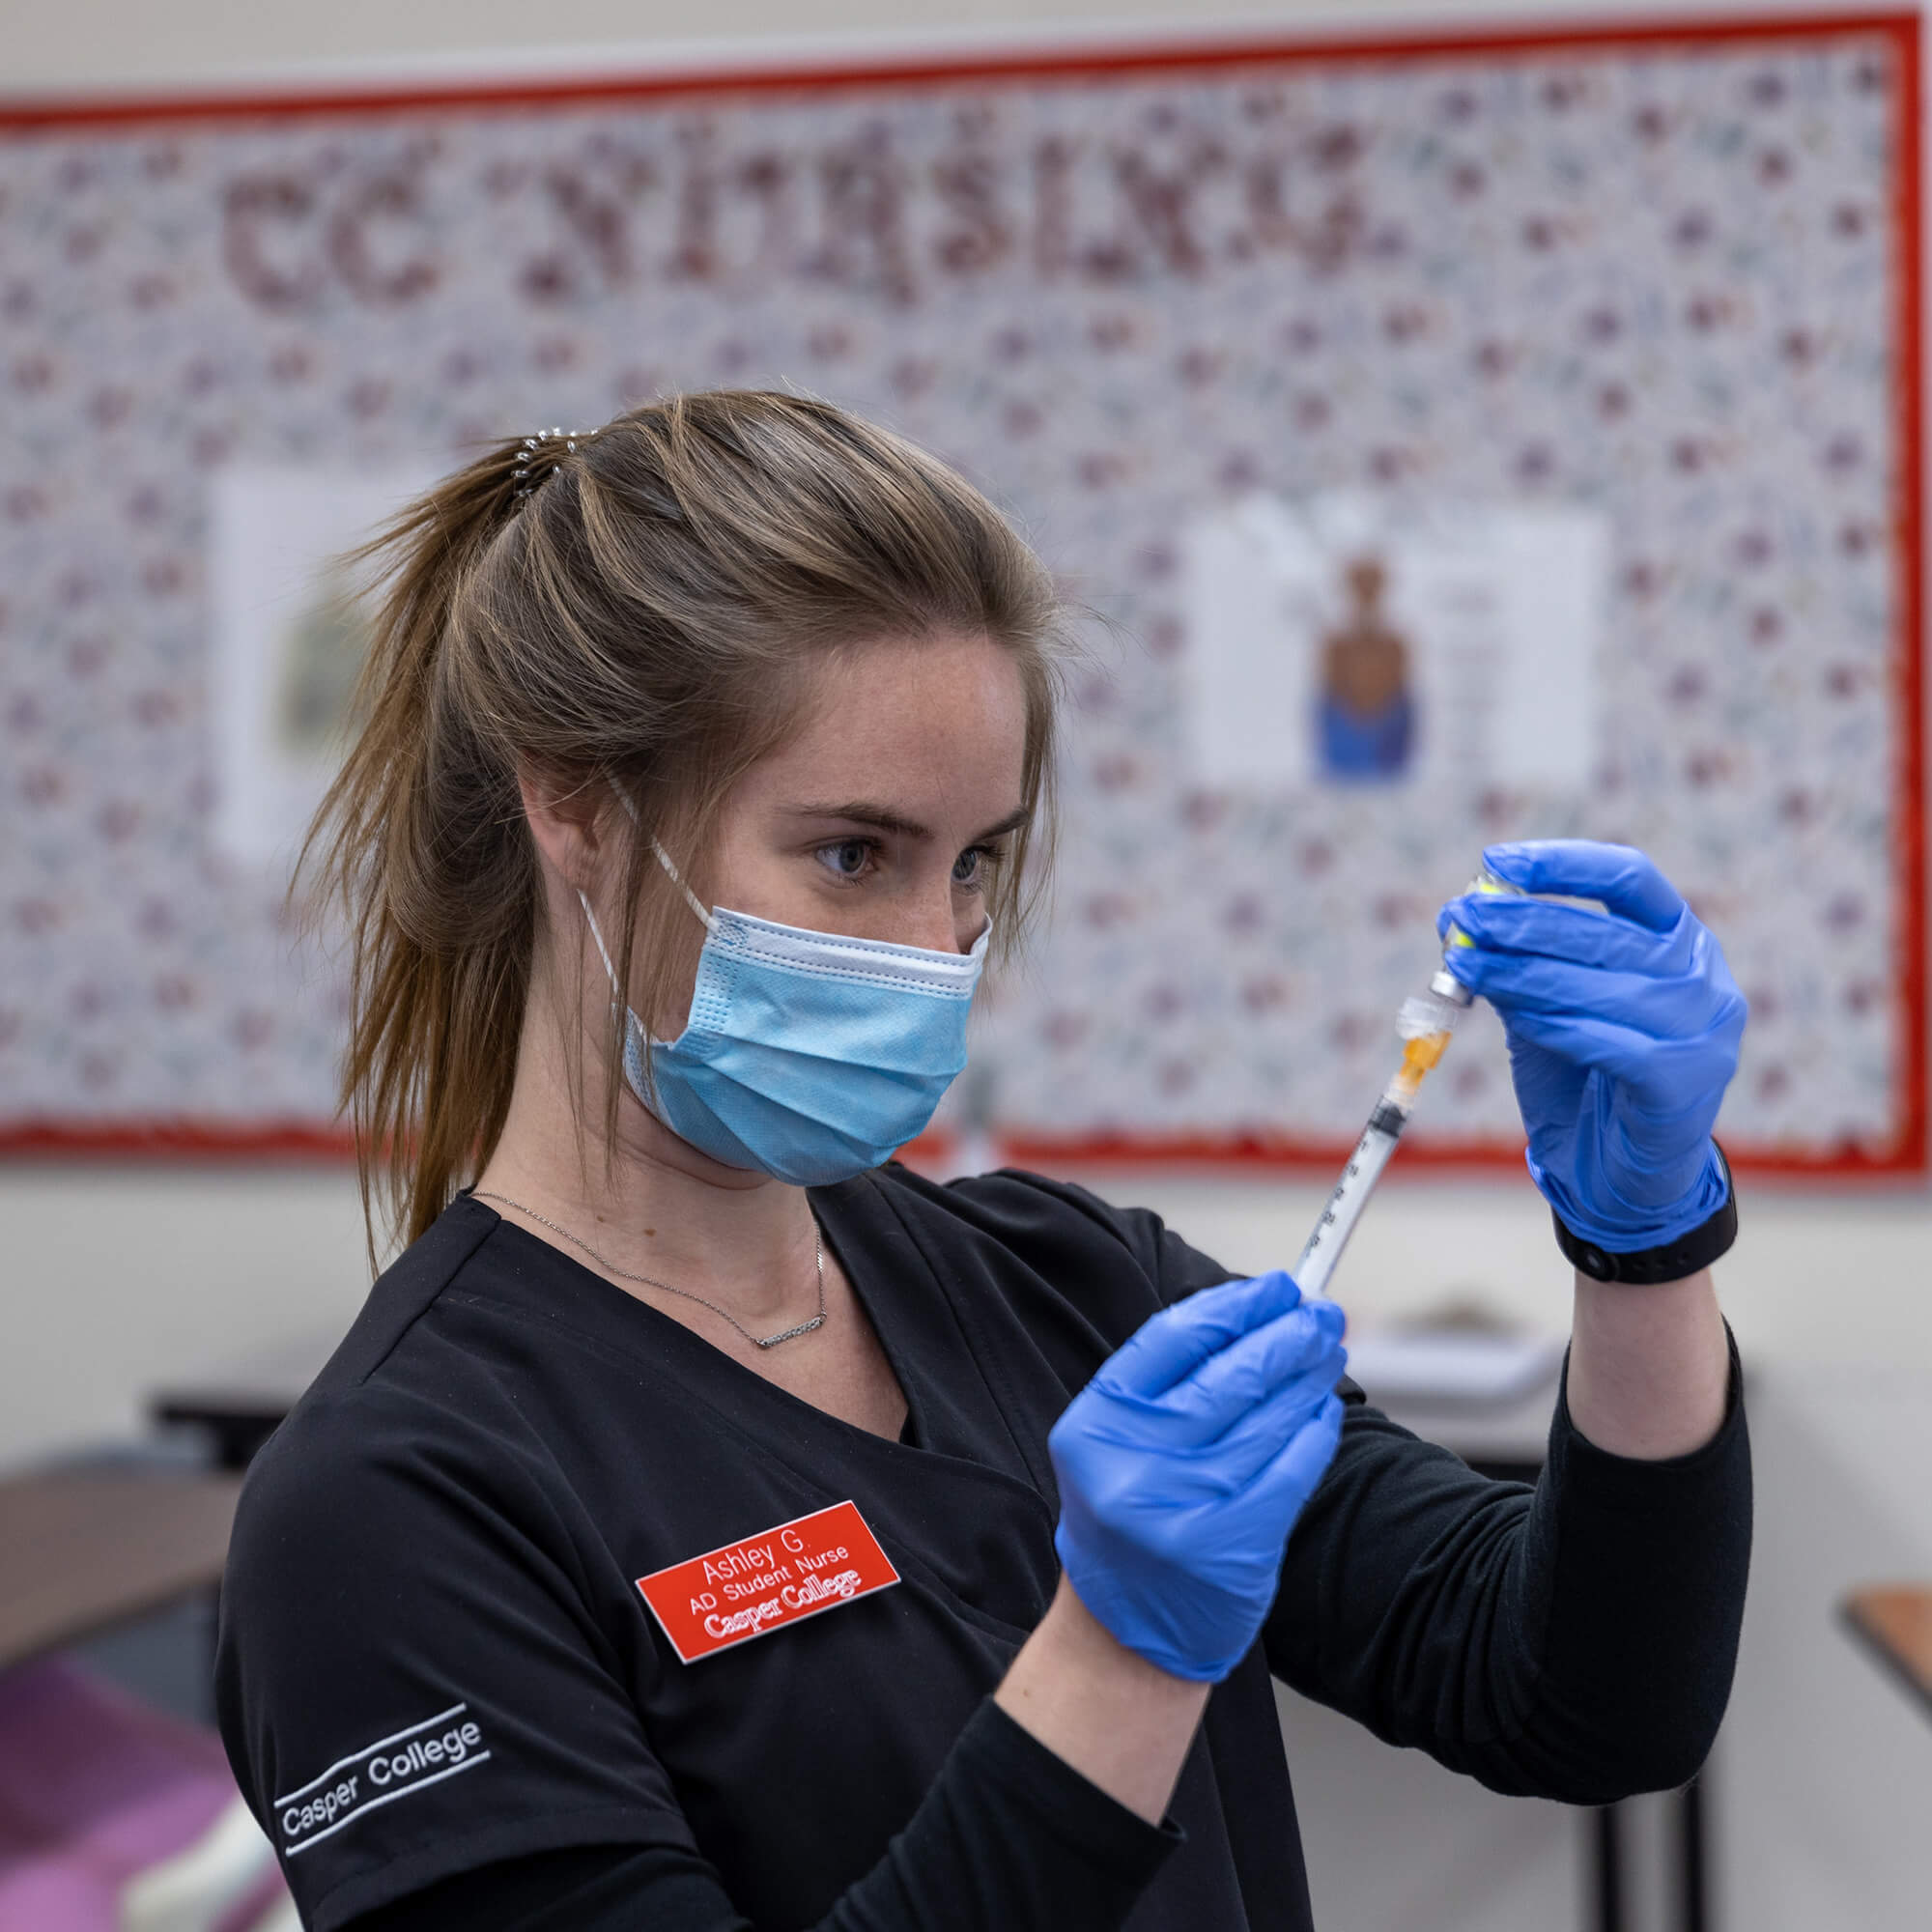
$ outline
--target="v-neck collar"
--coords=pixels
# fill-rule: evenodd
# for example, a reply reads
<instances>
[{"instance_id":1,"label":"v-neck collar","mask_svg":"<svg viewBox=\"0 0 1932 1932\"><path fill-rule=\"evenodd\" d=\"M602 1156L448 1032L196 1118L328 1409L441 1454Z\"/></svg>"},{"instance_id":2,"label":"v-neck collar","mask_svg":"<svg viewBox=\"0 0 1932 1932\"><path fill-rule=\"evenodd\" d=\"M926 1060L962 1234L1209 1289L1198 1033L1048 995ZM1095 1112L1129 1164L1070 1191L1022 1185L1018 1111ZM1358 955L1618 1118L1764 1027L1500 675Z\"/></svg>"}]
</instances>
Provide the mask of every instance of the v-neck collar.
<instances>
[{"instance_id":1,"label":"v-neck collar","mask_svg":"<svg viewBox=\"0 0 1932 1932\"><path fill-rule=\"evenodd\" d=\"M812 1193L824 1226L844 1232L860 1255L861 1266L847 1270L895 1370L926 1447L982 1463L996 1456L997 1466L1038 1495L1057 1515L1057 1504L1043 1486L1040 1461L1032 1460L993 1374L981 1324L964 1304L964 1291L939 1255L929 1252L898 1207L894 1189L875 1172ZM903 1293L883 1293L887 1284L902 1284Z\"/></svg>"},{"instance_id":2,"label":"v-neck collar","mask_svg":"<svg viewBox=\"0 0 1932 1932\"><path fill-rule=\"evenodd\" d=\"M1047 1507L940 1278L865 1176L808 1193L815 1220L880 1342L907 1405L911 1438L884 1436L828 1412L757 1373L698 1333L466 1192L450 1210L488 1214L493 1224L480 1246L501 1238L514 1254L542 1262L544 1278L517 1299L526 1311L578 1329L592 1340L674 1378L683 1391L723 1412L740 1428L759 1414L786 1430L890 1459L929 1458L1022 1488Z\"/></svg>"}]
</instances>

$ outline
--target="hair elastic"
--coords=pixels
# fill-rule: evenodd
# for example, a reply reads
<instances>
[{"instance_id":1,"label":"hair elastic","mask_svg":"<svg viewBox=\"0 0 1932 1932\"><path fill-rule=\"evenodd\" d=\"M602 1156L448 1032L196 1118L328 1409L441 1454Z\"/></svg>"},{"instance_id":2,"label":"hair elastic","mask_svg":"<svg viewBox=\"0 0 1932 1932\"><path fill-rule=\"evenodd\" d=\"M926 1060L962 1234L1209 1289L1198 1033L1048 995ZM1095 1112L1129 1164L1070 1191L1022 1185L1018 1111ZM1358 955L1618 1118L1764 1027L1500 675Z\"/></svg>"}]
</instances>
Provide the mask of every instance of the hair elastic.
<instances>
[{"instance_id":1,"label":"hair elastic","mask_svg":"<svg viewBox=\"0 0 1932 1932\"><path fill-rule=\"evenodd\" d=\"M546 444L554 440L561 441L565 446L547 473L554 475L560 468L563 456L576 452L580 439L586 441L600 434L597 429L567 431L558 426L535 432L523 440L521 462L511 472L517 498L528 497L545 478L535 473Z\"/></svg>"}]
</instances>

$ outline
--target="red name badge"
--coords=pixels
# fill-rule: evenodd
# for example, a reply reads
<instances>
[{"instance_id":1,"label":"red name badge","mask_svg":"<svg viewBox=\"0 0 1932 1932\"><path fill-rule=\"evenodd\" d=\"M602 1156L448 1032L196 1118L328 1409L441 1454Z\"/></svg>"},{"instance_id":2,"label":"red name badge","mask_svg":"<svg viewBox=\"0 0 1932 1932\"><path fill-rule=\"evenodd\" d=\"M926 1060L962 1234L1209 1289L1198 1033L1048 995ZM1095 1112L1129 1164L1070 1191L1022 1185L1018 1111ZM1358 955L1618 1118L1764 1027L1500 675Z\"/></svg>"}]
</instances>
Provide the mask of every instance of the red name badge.
<instances>
[{"instance_id":1,"label":"red name badge","mask_svg":"<svg viewBox=\"0 0 1932 1932\"><path fill-rule=\"evenodd\" d=\"M850 1499L637 1579L637 1586L682 1662L687 1663L845 1604L899 1581L898 1575Z\"/></svg>"}]
</instances>

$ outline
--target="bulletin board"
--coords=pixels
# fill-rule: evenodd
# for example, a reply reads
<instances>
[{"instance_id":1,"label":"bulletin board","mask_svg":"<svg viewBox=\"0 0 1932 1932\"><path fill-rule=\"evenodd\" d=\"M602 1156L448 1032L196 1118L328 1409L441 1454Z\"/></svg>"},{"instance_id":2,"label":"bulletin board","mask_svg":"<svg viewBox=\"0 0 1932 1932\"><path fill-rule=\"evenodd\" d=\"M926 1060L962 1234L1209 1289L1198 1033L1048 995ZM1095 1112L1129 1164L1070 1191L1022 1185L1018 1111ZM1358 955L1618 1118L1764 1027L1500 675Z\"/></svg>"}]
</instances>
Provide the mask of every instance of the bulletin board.
<instances>
[{"instance_id":1,"label":"bulletin board","mask_svg":"<svg viewBox=\"0 0 1932 1932\"><path fill-rule=\"evenodd\" d=\"M586 425L678 387L777 384L831 397L938 449L1011 509L1088 617L1070 690L1059 888L1030 963L986 1006L968 1097L1020 1158L1332 1164L1390 1068L1393 1012L1435 963L1434 912L1497 837L1580 834L1644 845L1721 937L1753 1013L1722 1131L1740 1163L1823 1177L1924 1172L1918 25L1893 14L1365 41L1274 41L274 98L14 105L0 121L0 1147L13 1151L340 1151L333 1091L346 1005L339 958L295 943L269 828L301 791L301 724L340 643L321 604L295 625L287 770L249 765L253 624L288 531L343 536L352 515L507 430ZM1517 1161L1520 1141L1499 1034L1476 1020L1426 1094L1407 1161Z\"/></svg>"}]
</instances>

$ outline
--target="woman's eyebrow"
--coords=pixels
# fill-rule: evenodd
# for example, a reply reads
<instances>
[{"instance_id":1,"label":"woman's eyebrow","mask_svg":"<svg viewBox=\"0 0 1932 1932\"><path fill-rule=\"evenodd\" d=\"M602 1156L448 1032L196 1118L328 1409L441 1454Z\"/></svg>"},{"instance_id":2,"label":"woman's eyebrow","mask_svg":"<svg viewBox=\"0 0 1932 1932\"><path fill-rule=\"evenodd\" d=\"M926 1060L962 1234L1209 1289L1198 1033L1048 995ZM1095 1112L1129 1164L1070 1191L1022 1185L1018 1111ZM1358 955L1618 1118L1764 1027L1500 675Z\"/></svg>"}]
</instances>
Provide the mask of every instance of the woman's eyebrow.
<instances>
[{"instance_id":1,"label":"woman's eyebrow","mask_svg":"<svg viewBox=\"0 0 1932 1932\"><path fill-rule=\"evenodd\" d=\"M885 831L927 842L933 836L927 828L882 805L862 801L852 801L844 803L808 804L791 808L789 816L844 820L869 825Z\"/></svg>"},{"instance_id":2,"label":"woman's eyebrow","mask_svg":"<svg viewBox=\"0 0 1932 1932\"><path fill-rule=\"evenodd\" d=\"M834 804L806 804L789 809L789 815L802 818L835 819L860 823L920 841L930 841L934 836L928 828L880 804L859 800ZM988 840L1018 829L1032 817L1031 810L1024 805L994 825L977 834L973 843Z\"/></svg>"},{"instance_id":3,"label":"woman's eyebrow","mask_svg":"<svg viewBox=\"0 0 1932 1932\"><path fill-rule=\"evenodd\" d=\"M979 833L974 842L983 842L1021 829L1031 820L1033 813L1030 808L1022 806L992 826Z\"/></svg>"}]
</instances>

